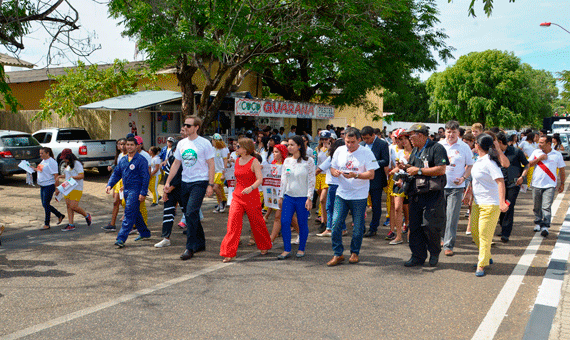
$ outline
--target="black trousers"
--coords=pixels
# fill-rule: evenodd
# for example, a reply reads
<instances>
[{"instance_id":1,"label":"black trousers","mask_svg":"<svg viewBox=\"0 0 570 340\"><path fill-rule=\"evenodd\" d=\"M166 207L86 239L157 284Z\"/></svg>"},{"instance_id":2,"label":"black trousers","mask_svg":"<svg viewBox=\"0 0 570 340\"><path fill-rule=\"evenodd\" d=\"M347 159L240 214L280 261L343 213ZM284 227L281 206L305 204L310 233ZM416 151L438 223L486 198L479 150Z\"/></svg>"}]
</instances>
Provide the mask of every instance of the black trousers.
<instances>
[{"instance_id":1,"label":"black trousers","mask_svg":"<svg viewBox=\"0 0 570 340\"><path fill-rule=\"evenodd\" d=\"M162 237L165 238L170 238L174 221L174 217L177 203L181 203L181 188L175 188L172 192L168 194L168 200L164 202L163 214Z\"/></svg>"},{"instance_id":2,"label":"black trousers","mask_svg":"<svg viewBox=\"0 0 570 340\"><path fill-rule=\"evenodd\" d=\"M409 203L410 218L409 225L409 246L411 250L413 258L421 262L427 260L428 252L433 256L438 256L441 251L441 239L440 235L441 231L445 226L446 215L445 214L445 205L444 190L429 192L425 194L410 196Z\"/></svg>"},{"instance_id":3,"label":"black trousers","mask_svg":"<svg viewBox=\"0 0 570 340\"><path fill-rule=\"evenodd\" d=\"M191 250L195 252L205 248L205 234L200 220L199 213L208 185L208 181L198 181L187 183L182 181L181 205L185 207L185 215L187 227L187 236L186 249Z\"/></svg>"},{"instance_id":4,"label":"black trousers","mask_svg":"<svg viewBox=\"0 0 570 340\"><path fill-rule=\"evenodd\" d=\"M501 212L499 219L499 223L502 229L501 234L506 237L510 237L512 230L513 224L514 212L516 201L520 191L520 186L514 186L506 189L506 200L510 201L509 209L504 213Z\"/></svg>"}]
</instances>

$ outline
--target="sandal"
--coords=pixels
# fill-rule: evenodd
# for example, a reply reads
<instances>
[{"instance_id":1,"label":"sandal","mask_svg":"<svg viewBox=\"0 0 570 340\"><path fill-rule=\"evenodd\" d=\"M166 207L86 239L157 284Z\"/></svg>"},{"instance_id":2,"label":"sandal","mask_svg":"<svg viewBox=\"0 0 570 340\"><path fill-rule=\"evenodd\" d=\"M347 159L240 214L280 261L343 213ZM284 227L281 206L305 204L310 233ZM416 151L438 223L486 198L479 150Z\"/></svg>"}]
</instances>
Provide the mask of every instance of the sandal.
<instances>
[{"instance_id":1,"label":"sandal","mask_svg":"<svg viewBox=\"0 0 570 340\"><path fill-rule=\"evenodd\" d=\"M235 257L225 257L222 262L224 263L228 263L232 261L234 258Z\"/></svg>"},{"instance_id":2,"label":"sandal","mask_svg":"<svg viewBox=\"0 0 570 340\"><path fill-rule=\"evenodd\" d=\"M57 225L61 224L63 220L65 217L65 215L62 215L62 216L58 218L58 220Z\"/></svg>"},{"instance_id":3,"label":"sandal","mask_svg":"<svg viewBox=\"0 0 570 340\"><path fill-rule=\"evenodd\" d=\"M261 250L260 254L263 255L267 255L268 254L268 250Z\"/></svg>"},{"instance_id":4,"label":"sandal","mask_svg":"<svg viewBox=\"0 0 570 340\"><path fill-rule=\"evenodd\" d=\"M50 226L46 225L45 225L38 230L46 230L50 229Z\"/></svg>"},{"instance_id":5,"label":"sandal","mask_svg":"<svg viewBox=\"0 0 570 340\"><path fill-rule=\"evenodd\" d=\"M248 243L248 246L254 246L256 244L254 239L250 239Z\"/></svg>"}]
</instances>

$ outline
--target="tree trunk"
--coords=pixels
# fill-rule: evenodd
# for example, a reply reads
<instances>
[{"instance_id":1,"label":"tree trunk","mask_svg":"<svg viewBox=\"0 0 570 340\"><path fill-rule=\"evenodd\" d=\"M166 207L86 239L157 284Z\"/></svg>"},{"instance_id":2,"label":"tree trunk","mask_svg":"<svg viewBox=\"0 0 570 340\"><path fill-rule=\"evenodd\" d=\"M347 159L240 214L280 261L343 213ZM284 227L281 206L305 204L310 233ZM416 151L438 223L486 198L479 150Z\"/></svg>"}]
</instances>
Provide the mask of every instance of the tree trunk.
<instances>
[{"instance_id":1,"label":"tree trunk","mask_svg":"<svg viewBox=\"0 0 570 340\"><path fill-rule=\"evenodd\" d=\"M230 91L232 89L233 83L236 78L241 70L241 66L233 66L230 70L228 74L218 91L216 96L210 105L199 106L199 110L198 115L202 117L204 122L203 126L208 127L215 117L223 101L226 96ZM206 95L205 91L202 95Z\"/></svg>"},{"instance_id":2,"label":"tree trunk","mask_svg":"<svg viewBox=\"0 0 570 340\"><path fill-rule=\"evenodd\" d=\"M182 94L182 104L181 106L183 115L194 115L194 102L195 98L194 93L198 87L192 83L192 79L194 75L198 69L198 67L193 65L192 66L188 65L187 56L183 55L178 58L176 67L177 71L176 74Z\"/></svg>"}]
</instances>

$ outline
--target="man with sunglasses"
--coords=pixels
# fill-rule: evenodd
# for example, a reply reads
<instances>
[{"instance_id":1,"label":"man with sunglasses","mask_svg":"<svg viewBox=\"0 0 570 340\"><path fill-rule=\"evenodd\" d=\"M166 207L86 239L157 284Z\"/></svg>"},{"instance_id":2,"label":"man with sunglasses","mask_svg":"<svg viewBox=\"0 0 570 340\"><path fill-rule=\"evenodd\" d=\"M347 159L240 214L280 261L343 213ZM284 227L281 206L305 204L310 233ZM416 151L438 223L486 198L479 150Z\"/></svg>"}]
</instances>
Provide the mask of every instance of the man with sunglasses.
<instances>
[{"instance_id":1,"label":"man with sunglasses","mask_svg":"<svg viewBox=\"0 0 570 340\"><path fill-rule=\"evenodd\" d=\"M214 179L214 150L210 142L197 134L202 124L202 120L195 116L188 115L185 118L183 129L188 137L178 142L176 150L174 154L175 160L171 167L170 172L164 188L166 193L170 190L171 182L174 178L180 166L183 167L182 173L181 196L181 204L185 204L185 215L187 226L187 237L186 250L180 257L183 261L191 259L196 252L205 250L205 237L203 228L200 221L199 212L205 195L211 197L213 193Z\"/></svg>"}]
</instances>

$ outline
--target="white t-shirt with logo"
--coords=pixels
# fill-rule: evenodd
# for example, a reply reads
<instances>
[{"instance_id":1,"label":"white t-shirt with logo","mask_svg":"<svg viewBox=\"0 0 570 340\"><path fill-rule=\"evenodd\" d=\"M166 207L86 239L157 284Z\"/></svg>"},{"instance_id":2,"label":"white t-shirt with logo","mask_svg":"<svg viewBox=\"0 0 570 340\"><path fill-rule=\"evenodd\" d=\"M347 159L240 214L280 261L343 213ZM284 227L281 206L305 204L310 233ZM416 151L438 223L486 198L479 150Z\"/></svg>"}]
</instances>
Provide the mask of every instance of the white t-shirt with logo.
<instances>
[{"instance_id":1,"label":"white t-shirt with logo","mask_svg":"<svg viewBox=\"0 0 570 340\"><path fill-rule=\"evenodd\" d=\"M447 183L445 187L446 189L451 188L465 188L465 182L459 185L454 184L455 180L462 177L465 173L465 167L473 164L473 153L467 144L459 139L458 141L451 146L446 139L442 139L439 143L445 147L449 161L449 164L446 168L446 173Z\"/></svg>"},{"instance_id":2,"label":"white t-shirt with logo","mask_svg":"<svg viewBox=\"0 0 570 340\"><path fill-rule=\"evenodd\" d=\"M534 168L531 184L533 187L545 189L546 188L556 187L558 182L554 180L537 164ZM557 168L565 168L565 163L562 156L560 152L553 150L547 154L548 158L542 161L554 176L557 180ZM531 161L536 159L545 153L540 149L536 149L530 156L528 160Z\"/></svg>"},{"instance_id":3,"label":"white t-shirt with logo","mask_svg":"<svg viewBox=\"0 0 570 340\"><path fill-rule=\"evenodd\" d=\"M214 157L215 169L215 173L222 173L224 170L224 158L228 158L229 150L227 147L223 147L225 148L218 149L214 148Z\"/></svg>"},{"instance_id":4,"label":"white t-shirt with logo","mask_svg":"<svg viewBox=\"0 0 570 340\"><path fill-rule=\"evenodd\" d=\"M174 155L177 160L181 161L183 167L182 176L182 181L186 183L209 180L209 170L207 160L214 158L214 148L208 140L199 136L193 140L186 138L178 142L176 150Z\"/></svg>"},{"instance_id":5,"label":"white t-shirt with logo","mask_svg":"<svg viewBox=\"0 0 570 340\"><path fill-rule=\"evenodd\" d=\"M150 163L149 163L151 167L151 174L154 169L155 169L156 165L160 165L161 164L161 160L159 156L158 155L153 157L152 158ZM159 171L156 172L154 176L158 179L158 178L160 175L160 169L159 167Z\"/></svg>"},{"instance_id":6,"label":"white t-shirt with logo","mask_svg":"<svg viewBox=\"0 0 570 340\"><path fill-rule=\"evenodd\" d=\"M365 147L360 146L353 152L349 152L346 145L336 149L331 163L331 167L342 172L355 172L360 174L370 170L375 170L379 168L377 160L371 150ZM347 179L341 174L338 178L338 184L337 195L343 199L348 200L366 199L368 196L370 180L366 180L353 178Z\"/></svg>"},{"instance_id":7,"label":"white t-shirt with logo","mask_svg":"<svg viewBox=\"0 0 570 340\"><path fill-rule=\"evenodd\" d=\"M474 199L475 203L479 205L499 205L499 195L498 184L495 180L499 178L503 179L503 173L497 164L489 158L489 154L482 157L479 157L473 166L471 174L473 179L472 183Z\"/></svg>"},{"instance_id":8,"label":"white t-shirt with logo","mask_svg":"<svg viewBox=\"0 0 570 340\"><path fill-rule=\"evenodd\" d=\"M41 186L47 186L55 184L54 174L58 174L58 163L51 157L46 160L42 160L38 168L37 183Z\"/></svg>"},{"instance_id":9,"label":"white t-shirt with logo","mask_svg":"<svg viewBox=\"0 0 570 340\"><path fill-rule=\"evenodd\" d=\"M73 170L69 165L65 168L64 172L65 176L65 180L67 180L72 177L78 176L79 174L84 173L84 169L81 163L80 161L79 163L76 159ZM74 190L83 191L84 184L84 180L82 179L80 180L76 180L77 184L73 189Z\"/></svg>"}]
</instances>

